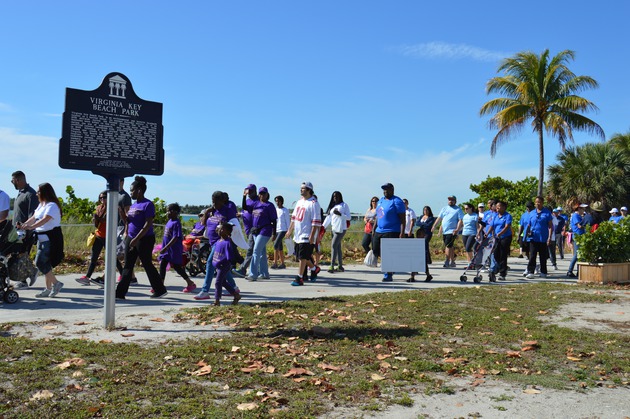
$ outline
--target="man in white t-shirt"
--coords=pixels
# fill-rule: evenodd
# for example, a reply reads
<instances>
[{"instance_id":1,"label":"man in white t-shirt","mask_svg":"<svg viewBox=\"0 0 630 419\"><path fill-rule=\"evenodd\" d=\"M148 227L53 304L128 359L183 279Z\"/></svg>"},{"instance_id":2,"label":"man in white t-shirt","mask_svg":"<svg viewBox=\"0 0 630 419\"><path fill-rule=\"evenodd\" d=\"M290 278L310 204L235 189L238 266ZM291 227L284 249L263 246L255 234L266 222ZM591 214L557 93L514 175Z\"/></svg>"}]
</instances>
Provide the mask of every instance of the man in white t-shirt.
<instances>
[{"instance_id":1,"label":"man in white t-shirt","mask_svg":"<svg viewBox=\"0 0 630 419\"><path fill-rule=\"evenodd\" d=\"M409 207L409 203L406 198L402 200L406 207L405 216L406 220L405 229L405 236L412 238L414 237L413 233L413 229L417 217L415 211Z\"/></svg>"},{"instance_id":2,"label":"man in white t-shirt","mask_svg":"<svg viewBox=\"0 0 630 419\"><path fill-rule=\"evenodd\" d=\"M8 195L4 191L0 190L0 222L4 221L8 218L10 206L10 199Z\"/></svg>"},{"instance_id":3,"label":"man in white t-shirt","mask_svg":"<svg viewBox=\"0 0 630 419\"><path fill-rule=\"evenodd\" d=\"M318 202L314 197L313 186L311 182L302 182L300 190L301 198L297 203L292 213L291 220L286 236L289 237L293 231L293 239L296 244L296 253L299 259L299 274L291 284L294 286L302 286L306 278L305 271L307 266L311 273L311 282L315 281L321 269L313 263L312 256L315 247L322 222L321 217L321 208Z\"/></svg>"}]
</instances>

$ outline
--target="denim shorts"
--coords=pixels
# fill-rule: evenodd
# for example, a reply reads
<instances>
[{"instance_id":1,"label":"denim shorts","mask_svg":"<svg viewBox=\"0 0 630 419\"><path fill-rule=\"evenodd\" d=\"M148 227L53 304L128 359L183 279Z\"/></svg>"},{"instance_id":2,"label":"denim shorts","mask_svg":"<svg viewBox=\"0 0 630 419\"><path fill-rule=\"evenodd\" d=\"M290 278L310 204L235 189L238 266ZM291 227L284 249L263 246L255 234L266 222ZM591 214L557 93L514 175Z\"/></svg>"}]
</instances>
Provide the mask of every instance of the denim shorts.
<instances>
[{"instance_id":1,"label":"denim shorts","mask_svg":"<svg viewBox=\"0 0 630 419\"><path fill-rule=\"evenodd\" d=\"M277 232L276 239L273 244L273 246L274 250L283 251L283 240L286 234L286 231L282 231L278 233Z\"/></svg>"},{"instance_id":2,"label":"denim shorts","mask_svg":"<svg viewBox=\"0 0 630 419\"><path fill-rule=\"evenodd\" d=\"M44 275L51 271L52 267L50 262L51 246L51 241L45 241L43 242L38 242L37 247L37 253L35 259L35 263L40 272Z\"/></svg>"}]
</instances>

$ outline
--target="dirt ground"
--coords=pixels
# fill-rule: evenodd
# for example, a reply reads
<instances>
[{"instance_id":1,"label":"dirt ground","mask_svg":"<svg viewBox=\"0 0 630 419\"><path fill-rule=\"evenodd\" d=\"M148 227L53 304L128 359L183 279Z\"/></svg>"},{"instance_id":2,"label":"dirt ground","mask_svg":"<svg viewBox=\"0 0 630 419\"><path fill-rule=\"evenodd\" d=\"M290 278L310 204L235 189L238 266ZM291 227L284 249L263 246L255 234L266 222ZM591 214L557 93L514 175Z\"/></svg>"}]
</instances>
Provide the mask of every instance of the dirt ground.
<instances>
[{"instance_id":1,"label":"dirt ground","mask_svg":"<svg viewBox=\"0 0 630 419\"><path fill-rule=\"evenodd\" d=\"M383 411L373 412L357 409L337 409L325 418L457 418L586 418L619 419L630 418L630 387L602 387L577 391L564 391L538 387L534 388L500 381L493 379L477 380L470 378L442 377L454 394L425 395L423 388L418 388L415 397L413 388L404 390L412 393L413 405L409 407L394 405ZM84 315L80 318L53 316L54 320L38 319L34 321L16 323L1 333L5 336L24 336L35 339L56 338L70 339L75 338L114 342L132 342L146 345L157 344L170 339L206 337L216 334L230 333L228 330L175 321L175 315L180 307L144 306L127 312L117 321L125 327L108 331L102 327L102 311L98 310L92 315ZM630 290L612 290L596 291L610 297L607 303L597 304L570 304L563 306L552 316L545 316L545 321L565 327L622 334L630 334Z\"/></svg>"}]
</instances>

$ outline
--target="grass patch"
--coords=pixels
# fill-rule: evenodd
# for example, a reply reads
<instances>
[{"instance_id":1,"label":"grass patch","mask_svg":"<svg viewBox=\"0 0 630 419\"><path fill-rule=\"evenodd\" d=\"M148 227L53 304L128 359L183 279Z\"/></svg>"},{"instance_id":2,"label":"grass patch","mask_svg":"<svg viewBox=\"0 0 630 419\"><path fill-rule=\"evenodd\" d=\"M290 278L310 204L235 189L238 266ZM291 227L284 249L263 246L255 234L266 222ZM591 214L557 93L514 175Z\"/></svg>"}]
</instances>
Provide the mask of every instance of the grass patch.
<instances>
[{"instance_id":1,"label":"grass patch","mask_svg":"<svg viewBox=\"0 0 630 419\"><path fill-rule=\"evenodd\" d=\"M557 284L529 284L511 287L443 288L427 291L412 291L251 305L195 308L182 311L179 316L199 324L227 326L236 331L222 338L164 342L147 348L132 344L98 343L80 340L32 340L8 337L0 338L0 380L6 384L0 387L0 416L41 417L124 417L128 415L150 417L315 417L340 406L371 410L392 403L408 406L414 401L405 391L412 386L424 394L455 392L446 381L435 377L495 377L512 382L556 388L571 389L602 385L628 385L630 374L630 339L627 335L577 331L543 322L561 305L573 302L605 302L606 297L572 286Z\"/></svg>"}]
</instances>

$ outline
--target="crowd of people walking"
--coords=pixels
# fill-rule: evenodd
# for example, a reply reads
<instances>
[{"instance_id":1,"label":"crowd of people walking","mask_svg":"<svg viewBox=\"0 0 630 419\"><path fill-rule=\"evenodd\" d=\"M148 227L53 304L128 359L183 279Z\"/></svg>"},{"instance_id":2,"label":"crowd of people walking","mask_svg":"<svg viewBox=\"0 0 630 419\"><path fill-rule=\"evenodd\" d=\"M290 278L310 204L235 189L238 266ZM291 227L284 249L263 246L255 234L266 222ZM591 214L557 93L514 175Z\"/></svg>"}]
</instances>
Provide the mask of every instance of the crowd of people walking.
<instances>
[{"instance_id":1,"label":"crowd of people walking","mask_svg":"<svg viewBox=\"0 0 630 419\"><path fill-rule=\"evenodd\" d=\"M277 195L271 204L269 188L248 184L243 191L240 211L225 191L215 191L212 195L212 205L203 211L191 234L196 238L204 237L209 248L202 288L193 296L195 300L211 299L211 285L216 273L214 303L219 305L224 292L232 296L234 305L242 298L234 277L240 277L252 282L271 278L270 270L286 269L284 248L286 244L298 262L298 271L290 285L299 286L319 280L321 243L327 230L331 233L329 274L345 271L343 241L353 218L341 191L334 191L325 210L320 205L310 181L300 183L299 197L291 214L284 204L284 196ZM384 183L381 197L373 196L363 218L362 249L377 261L382 253L382 240L392 238L424 238L425 282L432 279L429 269L432 259L430 244L434 234L441 235L444 248L444 269L457 268L456 244L460 238L468 269L474 264L474 255L483 239L491 236L494 241L492 253L484 268L497 275L499 280L505 280L509 271L508 260L513 242L514 220L506 201L492 200L476 205L466 202L461 210L455 195L448 195L446 204L435 216L430 206L424 206L419 217L407 201L396 196L393 183ZM142 176L136 176L130 186L130 194L124 190L124 179L120 180L117 231L120 241L116 266L119 273L115 299L125 300L131 284L135 282L134 268L139 259L151 285L151 299L163 298L168 294L165 282L167 269L173 268L186 283L181 292L193 294L198 287L187 273L183 244L185 237L180 220L181 207L175 202L167 206L168 219L159 251L159 271L152 261L156 240L154 227L155 205L147 196L147 180ZM517 237L520 256L529 258L523 276L528 279L548 276L547 261L557 271L557 259L564 259L565 239L586 233L586 228L595 229L603 221L601 203L589 204L576 204L570 218L563 213L563 208L545 208L543 197L538 195L519 218ZM23 172L17 171L12 174L12 182L18 191L13 210L13 223L16 229L35 232L37 247L34 266L45 278L45 287L36 297L55 297L65 285L56 279L53 270L63 257L63 236L61 229L62 208L52 185L41 183L36 191L30 187ZM107 210L107 191L100 193L93 219L95 229L87 272L76 281L83 285L103 285L103 278L93 278L99 257L105 246ZM0 190L0 223L8 222L9 197ZM14 284L15 289L32 286L36 276L33 267L29 275ZM626 206L610 210L610 221L617 222L628 215ZM573 242L573 254L566 277L575 277L578 244ZM267 245L270 240L273 244L273 264L268 263ZM384 272L382 282L394 281L394 272ZM415 282L417 272L412 272L407 282ZM244 250L245 257L240 256L239 247Z\"/></svg>"}]
</instances>

